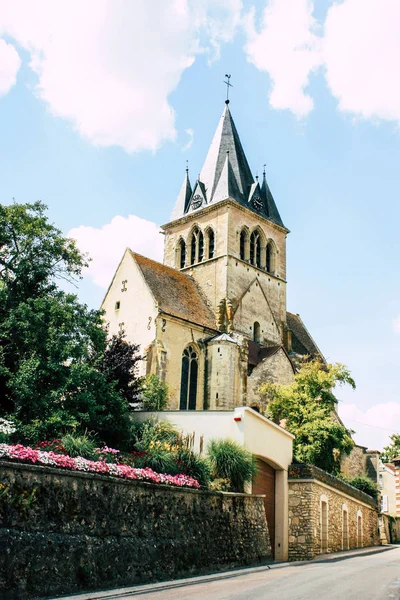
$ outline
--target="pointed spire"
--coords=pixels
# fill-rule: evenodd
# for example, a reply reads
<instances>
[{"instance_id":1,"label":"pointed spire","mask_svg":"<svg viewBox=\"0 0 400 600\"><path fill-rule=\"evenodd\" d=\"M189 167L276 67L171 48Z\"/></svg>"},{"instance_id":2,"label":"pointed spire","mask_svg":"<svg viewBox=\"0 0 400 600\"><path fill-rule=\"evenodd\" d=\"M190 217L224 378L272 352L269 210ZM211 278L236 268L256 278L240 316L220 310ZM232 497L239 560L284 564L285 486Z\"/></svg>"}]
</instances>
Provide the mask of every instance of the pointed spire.
<instances>
[{"instance_id":1,"label":"pointed spire","mask_svg":"<svg viewBox=\"0 0 400 600\"><path fill-rule=\"evenodd\" d=\"M230 161L230 155L229 151L227 151L224 165L218 182L213 196L213 203L216 203L225 199L229 198L236 199L240 196L240 192L238 186Z\"/></svg>"},{"instance_id":2,"label":"pointed spire","mask_svg":"<svg viewBox=\"0 0 400 600\"><path fill-rule=\"evenodd\" d=\"M234 123L227 103L218 125L203 167L201 171L201 180L205 183L208 203L214 202L214 196L226 159L226 154L229 150L229 161L235 178L237 183L238 191L237 197L233 198L239 202L246 202L251 185L254 181L244 152Z\"/></svg>"},{"instance_id":3,"label":"pointed spire","mask_svg":"<svg viewBox=\"0 0 400 600\"><path fill-rule=\"evenodd\" d=\"M170 218L171 221L179 218L187 211L192 194L192 190L190 182L189 175L188 160L187 163L185 177Z\"/></svg>"},{"instance_id":4,"label":"pointed spire","mask_svg":"<svg viewBox=\"0 0 400 600\"><path fill-rule=\"evenodd\" d=\"M264 164L263 176L263 180L261 188L261 194L264 206L264 210L267 217L269 219L280 226L285 227L283 223L271 192L266 179L266 171L265 169L266 165Z\"/></svg>"}]
</instances>

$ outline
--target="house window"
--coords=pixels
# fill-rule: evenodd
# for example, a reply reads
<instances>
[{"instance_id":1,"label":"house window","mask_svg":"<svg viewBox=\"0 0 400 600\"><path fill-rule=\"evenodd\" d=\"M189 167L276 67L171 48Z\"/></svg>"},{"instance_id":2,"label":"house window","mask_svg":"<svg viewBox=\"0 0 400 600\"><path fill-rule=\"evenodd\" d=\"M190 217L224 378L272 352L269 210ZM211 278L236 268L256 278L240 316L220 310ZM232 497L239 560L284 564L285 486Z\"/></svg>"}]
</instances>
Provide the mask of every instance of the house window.
<instances>
[{"instance_id":1,"label":"house window","mask_svg":"<svg viewBox=\"0 0 400 600\"><path fill-rule=\"evenodd\" d=\"M182 269L185 267L186 257L186 246L185 242L182 238L179 243L178 254L178 264L180 269Z\"/></svg>"},{"instance_id":2,"label":"house window","mask_svg":"<svg viewBox=\"0 0 400 600\"><path fill-rule=\"evenodd\" d=\"M120 305L121 305L120 301L117 301L115 304L115 310L119 310L120 309Z\"/></svg>"},{"instance_id":3,"label":"house window","mask_svg":"<svg viewBox=\"0 0 400 600\"><path fill-rule=\"evenodd\" d=\"M214 257L215 247L215 237L213 229L209 229L208 234L208 258L210 259Z\"/></svg>"},{"instance_id":4,"label":"house window","mask_svg":"<svg viewBox=\"0 0 400 600\"><path fill-rule=\"evenodd\" d=\"M196 349L192 346L188 346L184 351L182 357L181 387L180 392L180 410L195 410L196 408L197 385L198 373L198 355Z\"/></svg>"},{"instance_id":5,"label":"house window","mask_svg":"<svg viewBox=\"0 0 400 600\"><path fill-rule=\"evenodd\" d=\"M259 267L261 266L261 245L259 233L255 231L251 234L250 241L250 263L256 266Z\"/></svg>"},{"instance_id":6,"label":"house window","mask_svg":"<svg viewBox=\"0 0 400 600\"><path fill-rule=\"evenodd\" d=\"M259 322L254 322L253 331L253 340L254 342L259 343L261 342L261 330Z\"/></svg>"}]
</instances>

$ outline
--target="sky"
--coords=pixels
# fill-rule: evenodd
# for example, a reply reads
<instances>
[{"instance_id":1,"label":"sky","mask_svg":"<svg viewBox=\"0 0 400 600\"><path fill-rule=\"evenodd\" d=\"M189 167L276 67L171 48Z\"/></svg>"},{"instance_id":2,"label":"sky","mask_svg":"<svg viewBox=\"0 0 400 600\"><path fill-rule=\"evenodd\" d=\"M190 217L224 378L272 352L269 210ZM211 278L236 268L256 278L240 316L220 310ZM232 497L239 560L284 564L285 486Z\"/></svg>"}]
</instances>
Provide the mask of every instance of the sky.
<instances>
[{"instance_id":1,"label":"sky","mask_svg":"<svg viewBox=\"0 0 400 600\"><path fill-rule=\"evenodd\" d=\"M300 315L328 361L347 364L357 382L357 390L338 389L339 413L347 426L356 431L355 442L373 449L386 446L392 433L400 431L400 282L399 278L400 166L400 0L395 0L145 0L0 0L0 199L1 203L42 201L48 206L50 219L92 256L93 261L76 291L82 301L98 308L125 247L162 261L163 239L158 226L167 222L184 177L187 159L192 183L200 170L225 103L224 75L231 74L230 108L253 174L261 174L266 163L267 179L284 222L290 231L287 250L288 310Z\"/></svg>"}]
</instances>

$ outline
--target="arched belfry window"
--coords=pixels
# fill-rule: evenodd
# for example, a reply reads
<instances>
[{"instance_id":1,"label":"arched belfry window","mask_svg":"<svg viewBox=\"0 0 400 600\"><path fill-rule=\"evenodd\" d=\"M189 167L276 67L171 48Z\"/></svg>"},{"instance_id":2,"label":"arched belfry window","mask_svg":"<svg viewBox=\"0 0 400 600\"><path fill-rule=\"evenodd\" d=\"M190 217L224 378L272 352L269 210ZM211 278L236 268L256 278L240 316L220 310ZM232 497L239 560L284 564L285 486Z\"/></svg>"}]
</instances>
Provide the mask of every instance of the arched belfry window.
<instances>
[{"instance_id":1,"label":"arched belfry window","mask_svg":"<svg viewBox=\"0 0 400 600\"><path fill-rule=\"evenodd\" d=\"M182 357L181 387L180 392L180 410L195 410L196 408L197 385L198 375L198 354L196 350L193 346L188 346L184 351Z\"/></svg>"},{"instance_id":2,"label":"arched belfry window","mask_svg":"<svg viewBox=\"0 0 400 600\"><path fill-rule=\"evenodd\" d=\"M257 343L261 343L261 330L259 322L255 321L253 327L253 341Z\"/></svg>"},{"instance_id":3,"label":"arched belfry window","mask_svg":"<svg viewBox=\"0 0 400 600\"><path fill-rule=\"evenodd\" d=\"M245 228L244 227L240 233L240 256L241 260L249 261L249 233L247 229Z\"/></svg>"},{"instance_id":4,"label":"arched belfry window","mask_svg":"<svg viewBox=\"0 0 400 600\"><path fill-rule=\"evenodd\" d=\"M274 273L275 269L275 249L273 244L271 241L267 243L266 250L266 270L271 273Z\"/></svg>"},{"instance_id":5,"label":"arched belfry window","mask_svg":"<svg viewBox=\"0 0 400 600\"><path fill-rule=\"evenodd\" d=\"M256 266L259 267L261 266L261 242L259 233L255 230L250 237L250 263Z\"/></svg>"},{"instance_id":6,"label":"arched belfry window","mask_svg":"<svg viewBox=\"0 0 400 600\"><path fill-rule=\"evenodd\" d=\"M204 240L203 233L200 231L198 235L198 242L199 246L198 255L198 262L200 262L203 260L204 256Z\"/></svg>"},{"instance_id":7,"label":"arched belfry window","mask_svg":"<svg viewBox=\"0 0 400 600\"><path fill-rule=\"evenodd\" d=\"M197 226L193 231L191 237L191 243L190 257L191 261L190 264L192 265L202 261L204 257L204 237L202 233Z\"/></svg>"},{"instance_id":8,"label":"arched belfry window","mask_svg":"<svg viewBox=\"0 0 400 600\"><path fill-rule=\"evenodd\" d=\"M184 240L180 239L178 247L178 265L181 270L185 267L186 257L186 245Z\"/></svg>"},{"instance_id":9,"label":"arched belfry window","mask_svg":"<svg viewBox=\"0 0 400 600\"><path fill-rule=\"evenodd\" d=\"M209 229L207 233L208 243L208 251L207 258L210 259L214 257L215 249L215 235L213 230Z\"/></svg>"}]
</instances>

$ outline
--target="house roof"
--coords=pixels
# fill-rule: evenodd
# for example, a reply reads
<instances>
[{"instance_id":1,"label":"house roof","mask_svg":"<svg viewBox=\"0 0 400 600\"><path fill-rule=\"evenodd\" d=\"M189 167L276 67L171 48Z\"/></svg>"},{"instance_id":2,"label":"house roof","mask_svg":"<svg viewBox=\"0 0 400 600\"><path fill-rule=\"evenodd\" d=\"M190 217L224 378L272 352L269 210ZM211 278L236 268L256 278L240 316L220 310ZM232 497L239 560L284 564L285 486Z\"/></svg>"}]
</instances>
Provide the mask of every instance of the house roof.
<instances>
[{"instance_id":1,"label":"house roof","mask_svg":"<svg viewBox=\"0 0 400 600\"><path fill-rule=\"evenodd\" d=\"M132 251L129 251L137 264L151 292L157 303L159 310L164 313L190 322L212 330L216 330L215 321L212 311L208 306L200 290L194 280L188 275L143 256Z\"/></svg>"},{"instance_id":2,"label":"house roof","mask_svg":"<svg viewBox=\"0 0 400 600\"><path fill-rule=\"evenodd\" d=\"M326 361L322 353L317 346L304 324L299 315L287 312L287 325L292 333L292 350L295 354L304 355L309 355L313 358L318 358L324 362Z\"/></svg>"}]
</instances>

